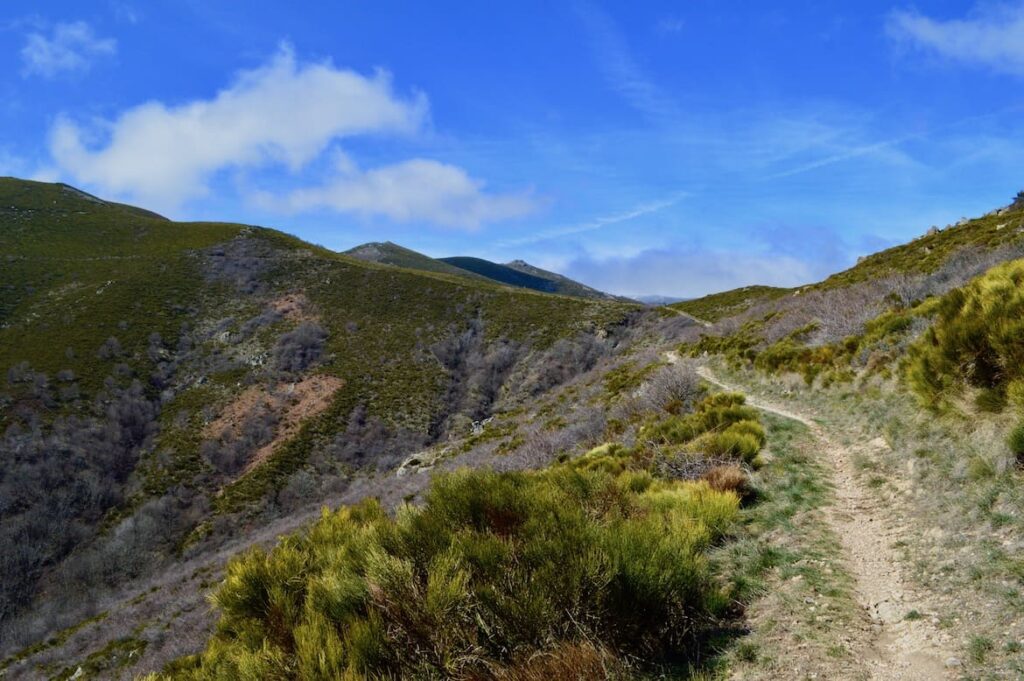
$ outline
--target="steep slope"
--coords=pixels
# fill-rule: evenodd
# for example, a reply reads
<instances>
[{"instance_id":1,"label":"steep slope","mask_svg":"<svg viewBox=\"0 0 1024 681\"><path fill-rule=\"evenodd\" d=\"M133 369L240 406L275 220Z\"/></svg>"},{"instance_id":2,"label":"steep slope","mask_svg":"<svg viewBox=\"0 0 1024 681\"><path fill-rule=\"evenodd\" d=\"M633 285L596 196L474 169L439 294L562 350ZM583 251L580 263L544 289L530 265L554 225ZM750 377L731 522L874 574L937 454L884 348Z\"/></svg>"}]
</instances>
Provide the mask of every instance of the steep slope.
<instances>
[{"instance_id":1,"label":"steep slope","mask_svg":"<svg viewBox=\"0 0 1024 681\"><path fill-rule=\"evenodd\" d=\"M0 650L32 639L87 613L100 592L172 564L180 556L214 551L254 523L267 523L343 489L358 471L390 470L412 451L446 440L503 405L566 380L574 369L554 374L535 371L532 362L557 347L570 358L577 344L590 348L578 361L592 362L615 346L616 329L627 329L637 321L635 307L518 291L469 278L383 267L326 251L274 230L219 223L174 223L143 210L105 202L66 186L0 179L0 363L6 377L0 388L0 544L14 549L0 552Z\"/></svg>"}]
</instances>

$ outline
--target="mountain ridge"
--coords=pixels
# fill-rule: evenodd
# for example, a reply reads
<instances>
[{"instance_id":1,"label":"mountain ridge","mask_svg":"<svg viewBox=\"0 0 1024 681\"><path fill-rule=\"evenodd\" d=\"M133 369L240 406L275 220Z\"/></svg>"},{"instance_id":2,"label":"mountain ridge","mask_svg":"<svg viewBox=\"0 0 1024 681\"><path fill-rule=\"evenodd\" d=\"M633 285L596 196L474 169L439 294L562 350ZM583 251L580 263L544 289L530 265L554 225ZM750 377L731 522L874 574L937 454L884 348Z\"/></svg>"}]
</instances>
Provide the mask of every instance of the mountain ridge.
<instances>
[{"instance_id":1,"label":"mountain ridge","mask_svg":"<svg viewBox=\"0 0 1024 681\"><path fill-rule=\"evenodd\" d=\"M615 300L628 303L638 302L631 299L602 292L582 284L560 274L537 268L522 260L515 260L505 264L496 263L480 258L461 256L433 258L389 241L364 243L343 252L344 255L367 261L424 271L467 277L494 282L502 285L579 298L601 300Z\"/></svg>"}]
</instances>

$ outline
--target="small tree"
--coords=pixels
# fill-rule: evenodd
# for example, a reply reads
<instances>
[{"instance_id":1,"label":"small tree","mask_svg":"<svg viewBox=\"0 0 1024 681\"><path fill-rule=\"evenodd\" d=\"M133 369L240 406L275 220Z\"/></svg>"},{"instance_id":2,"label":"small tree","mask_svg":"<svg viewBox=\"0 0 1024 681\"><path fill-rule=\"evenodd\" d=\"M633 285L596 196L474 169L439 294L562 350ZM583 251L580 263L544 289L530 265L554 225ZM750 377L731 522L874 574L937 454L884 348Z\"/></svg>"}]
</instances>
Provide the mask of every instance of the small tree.
<instances>
[{"instance_id":1,"label":"small tree","mask_svg":"<svg viewBox=\"0 0 1024 681\"><path fill-rule=\"evenodd\" d=\"M1016 208L1020 208L1024 207L1024 190L1018 192L1011 206L1011 207Z\"/></svg>"}]
</instances>

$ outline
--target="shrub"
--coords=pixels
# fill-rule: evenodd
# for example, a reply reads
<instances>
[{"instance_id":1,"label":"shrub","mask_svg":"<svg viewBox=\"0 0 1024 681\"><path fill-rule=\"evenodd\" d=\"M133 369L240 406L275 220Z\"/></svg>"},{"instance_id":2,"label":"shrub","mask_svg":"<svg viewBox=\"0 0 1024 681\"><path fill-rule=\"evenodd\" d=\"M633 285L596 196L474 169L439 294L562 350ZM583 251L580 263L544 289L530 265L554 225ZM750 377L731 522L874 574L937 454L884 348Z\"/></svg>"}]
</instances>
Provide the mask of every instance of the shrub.
<instances>
[{"instance_id":1,"label":"shrub","mask_svg":"<svg viewBox=\"0 0 1024 681\"><path fill-rule=\"evenodd\" d=\"M1024 464L1024 421L1015 427L1009 434L1007 438L1007 443L1009 448L1019 464Z\"/></svg>"},{"instance_id":2,"label":"shrub","mask_svg":"<svg viewBox=\"0 0 1024 681\"><path fill-rule=\"evenodd\" d=\"M1008 384L1006 391L1007 404L1019 414L1024 414L1024 379L1015 379Z\"/></svg>"},{"instance_id":3,"label":"shrub","mask_svg":"<svg viewBox=\"0 0 1024 681\"><path fill-rule=\"evenodd\" d=\"M744 421L756 422L758 417L755 409L743 406L745 399L743 395L731 393L717 393L709 396L699 403L694 413L683 416L675 416L659 420L644 426L639 433L640 440L660 444L684 444L709 431L722 431L737 423ZM762 443L764 435L762 430L758 439L758 447Z\"/></svg>"},{"instance_id":4,"label":"shrub","mask_svg":"<svg viewBox=\"0 0 1024 681\"><path fill-rule=\"evenodd\" d=\"M722 456L740 458L748 462L752 461L759 451L760 446L755 436L747 432L737 431L731 427L721 432L706 432L689 443L686 449L713 457Z\"/></svg>"},{"instance_id":5,"label":"shrub","mask_svg":"<svg viewBox=\"0 0 1024 681\"><path fill-rule=\"evenodd\" d=\"M703 394L700 378L689 364L680 362L659 368L641 387L638 396L641 408L649 410L664 410L674 414L690 410L696 401Z\"/></svg>"},{"instance_id":6,"label":"shrub","mask_svg":"<svg viewBox=\"0 0 1024 681\"><path fill-rule=\"evenodd\" d=\"M1007 386L1015 380L1024 378L1024 260L1018 260L993 268L964 287L952 290L940 299L934 324L910 348L906 372L908 382L924 404L931 407L942 407L964 385L1005 394ZM993 400L986 397L982 406L993 404Z\"/></svg>"},{"instance_id":7,"label":"shrub","mask_svg":"<svg viewBox=\"0 0 1024 681\"><path fill-rule=\"evenodd\" d=\"M216 635L191 667L178 665L174 674L182 678L481 678L534 679L545 673L562 678L591 678L608 650L624 658L695 660L702 636L712 632L727 600L711 578L702 554L736 521L738 496L713 490L706 482L682 483L661 481L644 474L615 475L560 465L537 474L464 471L437 478L421 508L404 507L393 520L374 499L324 515L304 534L287 537L272 551L253 549L230 563L224 583L213 599L223 613Z\"/></svg>"},{"instance_id":8,"label":"shrub","mask_svg":"<svg viewBox=\"0 0 1024 681\"><path fill-rule=\"evenodd\" d=\"M304 322L293 330L281 336L274 350L275 364L279 371L290 373L298 373L303 371L321 358L325 341L328 335L325 329L315 322Z\"/></svg>"}]
</instances>

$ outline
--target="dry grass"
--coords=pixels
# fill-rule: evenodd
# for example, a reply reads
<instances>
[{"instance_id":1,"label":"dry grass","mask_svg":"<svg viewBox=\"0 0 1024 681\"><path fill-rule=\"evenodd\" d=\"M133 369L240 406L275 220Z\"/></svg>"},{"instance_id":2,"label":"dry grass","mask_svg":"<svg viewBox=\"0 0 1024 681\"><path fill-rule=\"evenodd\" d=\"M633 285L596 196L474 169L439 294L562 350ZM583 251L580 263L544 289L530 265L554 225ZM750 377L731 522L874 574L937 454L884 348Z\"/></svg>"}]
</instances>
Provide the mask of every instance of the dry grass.
<instances>
[{"instance_id":1,"label":"dry grass","mask_svg":"<svg viewBox=\"0 0 1024 681\"><path fill-rule=\"evenodd\" d=\"M749 478L745 471L737 465L719 465L706 472L703 477L714 490L724 492L730 491L735 493L742 499L748 497L752 491Z\"/></svg>"}]
</instances>

